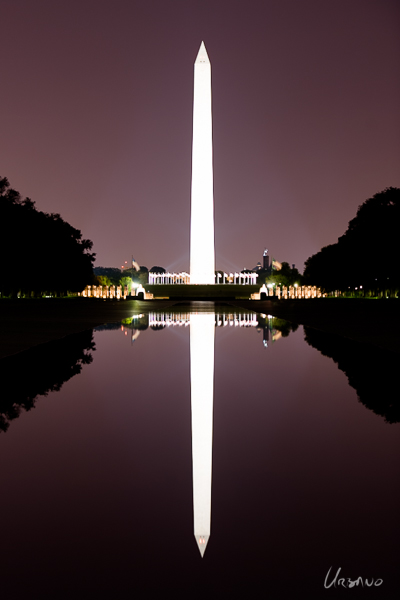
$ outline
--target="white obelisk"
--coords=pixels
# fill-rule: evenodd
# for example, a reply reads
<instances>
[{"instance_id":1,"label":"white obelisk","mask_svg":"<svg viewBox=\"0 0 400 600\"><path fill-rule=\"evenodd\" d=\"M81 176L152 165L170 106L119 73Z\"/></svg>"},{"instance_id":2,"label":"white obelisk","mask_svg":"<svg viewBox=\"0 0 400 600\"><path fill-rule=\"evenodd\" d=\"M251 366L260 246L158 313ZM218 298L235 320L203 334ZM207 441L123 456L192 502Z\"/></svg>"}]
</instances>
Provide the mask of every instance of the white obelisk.
<instances>
[{"instance_id":1,"label":"white obelisk","mask_svg":"<svg viewBox=\"0 0 400 600\"><path fill-rule=\"evenodd\" d=\"M192 448L193 495L194 529L195 538L202 557L203 557L210 535L211 513L212 446L213 412L214 349L215 325L215 313L200 313L190 315L190 362L191 396Z\"/></svg>"},{"instance_id":2,"label":"white obelisk","mask_svg":"<svg viewBox=\"0 0 400 600\"><path fill-rule=\"evenodd\" d=\"M215 278L214 208L213 193L212 142L211 76L211 65L203 42L202 41L194 66L194 90L193 123L192 172L191 203L190 254L190 284L214 284Z\"/></svg>"}]
</instances>

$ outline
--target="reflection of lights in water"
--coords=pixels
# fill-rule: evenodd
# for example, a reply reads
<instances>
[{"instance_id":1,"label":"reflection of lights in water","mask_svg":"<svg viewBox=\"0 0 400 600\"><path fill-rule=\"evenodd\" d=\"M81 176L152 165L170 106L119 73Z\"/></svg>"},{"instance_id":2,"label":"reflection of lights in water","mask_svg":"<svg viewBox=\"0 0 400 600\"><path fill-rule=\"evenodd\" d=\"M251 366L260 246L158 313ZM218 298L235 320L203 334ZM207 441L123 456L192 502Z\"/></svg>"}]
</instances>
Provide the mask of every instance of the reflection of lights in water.
<instances>
[{"instance_id":1,"label":"reflection of lights in water","mask_svg":"<svg viewBox=\"0 0 400 600\"><path fill-rule=\"evenodd\" d=\"M135 333L132 332L131 342L133 343L139 336L140 334L140 330L135 330Z\"/></svg>"},{"instance_id":2,"label":"reflection of lights in water","mask_svg":"<svg viewBox=\"0 0 400 600\"><path fill-rule=\"evenodd\" d=\"M237 327L258 327L257 313L237 313L223 314L215 313L215 326L220 327L232 326ZM164 327L177 326L189 326L191 317L190 313L155 313L149 312L149 327L166 326Z\"/></svg>"},{"instance_id":3,"label":"reflection of lights in water","mask_svg":"<svg viewBox=\"0 0 400 600\"><path fill-rule=\"evenodd\" d=\"M272 338L272 342L276 341L282 337L282 333L272 328L272 323L275 317L261 313L260 316L264 319L268 320L268 326L261 329L259 325L257 313L212 313L214 317L214 327L235 327L256 328L258 332L263 331L263 347L269 348L269 336L271 331ZM193 313L186 312L180 313L174 312L168 313L150 312L148 315L148 325L150 329L159 329L173 327L188 327L191 322L191 317ZM121 329L127 336L127 330L131 331L131 339L132 343L136 340L140 333L140 331L121 325ZM132 317L131 323L133 324L133 319L143 318L146 315L140 314ZM202 314L210 314L208 313L199 313Z\"/></svg>"},{"instance_id":4,"label":"reflection of lights in water","mask_svg":"<svg viewBox=\"0 0 400 600\"><path fill-rule=\"evenodd\" d=\"M121 326L121 331L125 334L123 335L128 336L128 333L130 330L131 334L131 343L133 344L134 341L138 338L140 334L140 330L125 328L122 324Z\"/></svg>"}]
</instances>

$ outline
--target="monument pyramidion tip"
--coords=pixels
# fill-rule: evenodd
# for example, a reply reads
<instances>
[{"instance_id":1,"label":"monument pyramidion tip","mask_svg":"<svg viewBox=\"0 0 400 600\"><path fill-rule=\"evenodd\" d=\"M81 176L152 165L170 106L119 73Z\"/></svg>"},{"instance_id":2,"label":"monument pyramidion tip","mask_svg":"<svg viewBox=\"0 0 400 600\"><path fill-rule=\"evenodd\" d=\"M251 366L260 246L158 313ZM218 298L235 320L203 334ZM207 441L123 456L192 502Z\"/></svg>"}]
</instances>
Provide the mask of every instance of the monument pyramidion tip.
<instances>
[{"instance_id":1,"label":"monument pyramidion tip","mask_svg":"<svg viewBox=\"0 0 400 600\"><path fill-rule=\"evenodd\" d=\"M210 63L209 59L204 42L202 41L195 63L195 64L200 63Z\"/></svg>"}]
</instances>

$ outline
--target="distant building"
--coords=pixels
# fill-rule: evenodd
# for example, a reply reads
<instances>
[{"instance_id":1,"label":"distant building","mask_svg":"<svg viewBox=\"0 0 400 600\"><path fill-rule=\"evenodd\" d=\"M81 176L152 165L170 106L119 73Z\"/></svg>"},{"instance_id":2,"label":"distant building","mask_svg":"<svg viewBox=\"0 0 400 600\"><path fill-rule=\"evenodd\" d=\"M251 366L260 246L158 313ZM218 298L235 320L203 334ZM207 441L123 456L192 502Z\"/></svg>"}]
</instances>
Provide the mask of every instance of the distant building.
<instances>
[{"instance_id":1,"label":"distant building","mask_svg":"<svg viewBox=\"0 0 400 600\"><path fill-rule=\"evenodd\" d=\"M267 272L271 272L270 259L268 255L268 249L265 249L263 253L263 262L257 262L257 264L252 270L253 272L257 272L262 270Z\"/></svg>"},{"instance_id":2,"label":"distant building","mask_svg":"<svg viewBox=\"0 0 400 600\"><path fill-rule=\"evenodd\" d=\"M268 249L265 249L263 253L263 269L266 270L270 271L270 265L268 253Z\"/></svg>"}]
</instances>

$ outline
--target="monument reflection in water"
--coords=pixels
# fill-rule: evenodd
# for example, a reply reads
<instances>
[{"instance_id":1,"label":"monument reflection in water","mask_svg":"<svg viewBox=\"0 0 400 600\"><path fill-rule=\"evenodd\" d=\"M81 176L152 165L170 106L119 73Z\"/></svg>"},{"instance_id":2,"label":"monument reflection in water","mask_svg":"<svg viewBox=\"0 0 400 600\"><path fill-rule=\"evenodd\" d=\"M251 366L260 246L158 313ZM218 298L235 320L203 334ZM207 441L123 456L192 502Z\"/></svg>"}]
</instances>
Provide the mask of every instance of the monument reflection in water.
<instances>
[{"instance_id":1,"label":"monument reflection in water","mask_svg":"<svg viewBox=\"0 0 400 600\"><path fill-rule=\"evenodd\" d=\"M193 485L194 534L201 554L203 556L210 536L211 502L212 450L213 399L215 322L213 314L202 313L190 315L190 362L191 396L192 455Z\"/></svg>"},{"instance_id":2,"label":"monument reflection in water","mask_svg":"<svg viewBox=\"0 0 400 600\"><path fill-rule=\"evenodd\" d=\"M258 326L257 313L247 314L217 314L213 311L183 314L179 313L172 314L149 313L149 327L157 328L174 325L182 326L190 324L190 366L191 400L192 458L194 535L203 558L210 536L211 522L212 450L213 421L214 369L214 358L215 326ZM132 336L132 340L138 339L137 330Z\"/></svg>"}]
</instances>

